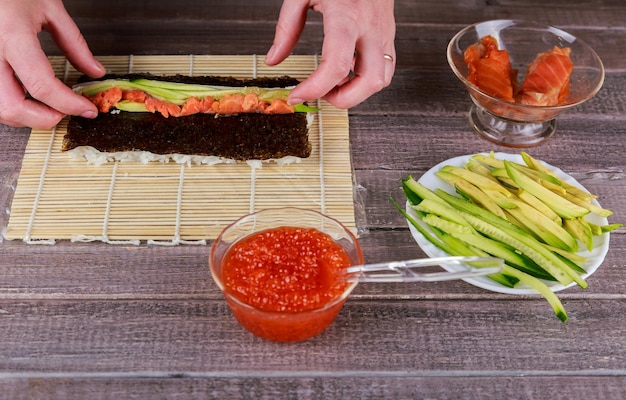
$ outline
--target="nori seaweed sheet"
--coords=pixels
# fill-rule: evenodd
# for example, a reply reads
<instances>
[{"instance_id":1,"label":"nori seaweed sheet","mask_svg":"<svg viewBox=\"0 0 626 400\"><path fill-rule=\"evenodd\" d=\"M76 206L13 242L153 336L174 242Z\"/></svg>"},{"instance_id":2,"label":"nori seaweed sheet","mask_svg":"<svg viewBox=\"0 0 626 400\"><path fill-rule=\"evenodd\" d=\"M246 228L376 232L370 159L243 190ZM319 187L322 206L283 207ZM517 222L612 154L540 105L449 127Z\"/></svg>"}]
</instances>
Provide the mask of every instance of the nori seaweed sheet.
<instances>
[{"instance_id":1,"label":"nori seaweed sheet","mask_svg":"<svg viewBox=\"0 0 626 400\"><path fill-rule=\"evenodd\" d=\"M157 154L180 154L224 157L239 160L280 158L285 156L308 157L311 151L311 146L308 140L306 113L280 114L242 114L216 117L212 114L197 114L188 116L164 118L160 113L143 113L121 112L117 114L101 113L94 119L71 116L61 150L66 151L81 146L90 146L104 152L139 151L147 151ZM193 77L178 75L160 77L148 74L130 74L126 75L108 75L99 79L129 79L140 78L157 79L177 82L229 86L285 87L297 84L299 80L289 77L272 77L244 80L228 77L206 76ZM80 81L91 80L84 77Z\"/></svg>"},{"instance_id":2,"label":"nori seaweed sheet","mask_svg":"<svg viewBox=\"0 0 626 400\"><path fill-rule=\"evenodd\" d=\"M295 78L287 76L250 78L251 79L243 79L226 76L189 76L180 74L174 75L155 75L147 73L133 73L129 74L108 74L100 78L95 79L84 75L78 78L79 83L94 81L98 81L110 79L126 79L130 80L139 79L147 79L181 83L198 84L206 85L239 87L252 86L267 88L274 88L294 86L298 84L299 80Z\"/></svg>"},{"instance_id":3,"label":"nori seaweed sheet","mask_svg":"<svg viewBox=\"0 0 626 400\"><path fill-rule=\"evenodd\" d=\"M157 113L136 113L123 112L119 114L101 113L94 119L71 117L63 143L63 152L81 146L91 146L103 152L137 151L147 151L157 154L211 155L240 160L280 158L285 156L308 157L311 151L305 113L283 114L244 114L216 117L211 114L198 114L182 117L172 117L166 118Z\"/></svg>"}]
</instances>

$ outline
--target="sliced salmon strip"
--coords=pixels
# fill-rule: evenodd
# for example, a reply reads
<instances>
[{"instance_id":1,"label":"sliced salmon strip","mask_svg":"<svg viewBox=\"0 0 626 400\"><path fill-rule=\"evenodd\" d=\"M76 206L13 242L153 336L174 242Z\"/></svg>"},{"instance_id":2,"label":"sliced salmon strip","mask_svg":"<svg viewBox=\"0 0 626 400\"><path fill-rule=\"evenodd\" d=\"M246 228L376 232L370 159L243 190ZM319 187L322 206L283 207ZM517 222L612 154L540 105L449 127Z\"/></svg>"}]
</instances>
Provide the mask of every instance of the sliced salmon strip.
<instances>
[{"instance_id":1,"label":"sliced salmon strip","mask_svg":"<svg viewBox=\"0 0 626 400\"><path fill-rule=\"evenodd\" d=\"M232 94L225 96L218 101L209 96L202 98L190 97L181 106L158 99L140 90L122 90L118 87L114 87L89 98L98 108L99 112L107 113L122 100L143 103L148 111L153 113L157 112L166 117L175 116L173 117L192 115L198 113L209 113L227 115L243 113L259 113L282 114L295 112L293 107L284 100L276 99L269 104L259 98L256 93L242 94Z\"/></svg>"},{"instance_id":2,"label":"sliced salmon strip","mask_svg":"<svg viewBox=\"0 0 626 400\"><path fill-rule=\"evenodd\" d=\"M233 94L222 97L219 101L217 107L215 102L213 105L213 109L219 114L226 114L226 115L242 113L244 111L243 104L245 97L243 94Z\"/></svg>"},{"instance_id":3,"label":"sliced salmon strip","mask_svg":"<svg viewBox=\"0 0 626 400\"><path fill-rule=\"evenodd\" d=\"M245 95L242 105L243 111L248 113L253 112L262 112L266 107L266 103L260 100L257 94L253 93L250 93Z\"/></svg>"},{"instance_id":4,"label":"sliced salmon strip","mask_svg":"<svg viewBox=\"0 0 626 400\"><path fill-rule=\"evenodd\" d=\"M192 114L200 113L202 108L202 100L199 99L195 97L190 97L192 98L187 99L181 108L181 116L194 115Z\"/></svg>"},{"instance_id":5,"label":"sliced salmon strip","mask_svg":"<svg viewBox=\"0 0 626 400\"><path fill-rule=\"evenodd\" d=\"M122 99L134 102L141 103L145 103L146 97L147 97L146 93L140 90L124 90L122 93Z\"/></svg>"},{"instance_id":6,"label":"sliced salmon strip","mask_svg":"<svg viewBox=\"0 0 626 400\"><path fill-rule=\"evenodd\" d=\"M114 87L99 93L92 97L89 97L90 101L95 104L99 112L104 113L108 113L122 98L122 90L118 87Z\"/></svg>"},{"instance_id":7,"label":"sliced salmon strip","mask_svg":"<svg viewBox=\"0 0 626 400\"><path fill-rule=\"evenodd\" d=\"M570 77L573 70L573 63L569 56L572 49L566 48L560 48L555 46L552 50L541 53L535 59L528 67L527 75L522 83L518 101L523 104L545 106L552 106L564 103L569 95L569 87Z\"/></svg>"},{"instance_id":8,"label":"sliced salmon strip","mask_svg":"<svg viewBox=\"0 0 626 400\"><path fill-rule=\"evenodd\" d=\"M509 101L514 101L514 94L516 90L516 79L517 73L511 66L509 55L505 50L498 50L496 39L491 36L486 36L482 38L481 42L468 47L464 53L464 59L468 66L469 71L468 76L469 81L491 96L497 97Z\"/></svg>"},{"instance_id":9,"label":"sliced salmon strip","mask_svg":"<svg viewBox=\"0 0 626 400\"><path fill-rule=\"evenodd\" d=\"M157 112L161 114L167 118L170 116L181 116L181 107L175 104L163 101L156 98L152 96L146 96L145 105L148 111L153 112Z\"/></svg>"},{"instance_id":10,"label":"sliced salmon strip","mask_svg":"<svg viewBox=\"0 0 626 400\"><path fill-rule=\"evenodd\" d=\"M270 114L285 114L294 112L294 107L288 104L285 100L279 99L274 99L270 105L265 109L265 113Z\"/></svg>"}]
</instances>

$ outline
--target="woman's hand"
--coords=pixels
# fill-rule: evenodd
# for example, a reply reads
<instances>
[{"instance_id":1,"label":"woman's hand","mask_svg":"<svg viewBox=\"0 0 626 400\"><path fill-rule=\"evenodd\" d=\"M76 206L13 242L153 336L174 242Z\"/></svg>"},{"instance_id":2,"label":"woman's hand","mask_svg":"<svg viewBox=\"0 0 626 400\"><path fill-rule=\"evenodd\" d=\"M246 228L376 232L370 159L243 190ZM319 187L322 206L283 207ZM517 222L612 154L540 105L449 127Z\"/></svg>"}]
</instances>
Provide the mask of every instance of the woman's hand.
<instances>
[{"instance_id":1,"label":"woman's hand","mask_svg":"<svg viewBox=\"0 0 626 400\"><path fill-rule=\"evenodd\" d=\"M395 33L394 4L393 0L285 0L281 9L273 45L266 56L266 64L275 65L283 61L293 50L305 25L308 9L312 9L323 14L324 33L321 62L317 69L291 92L288 102L292 104L323 98L339 108L349 108L358 104L390 84L395 70Z\"/></svg>"},{"instance_id":2,"label":"woman's hand","mask_svg":"<svg viewBox=\"0 0 626 400\"><path fill-rule=\"evenodd\" d=\"M97 110L91 102L81 96L77 95L57 78L41 47L37 34L42 30L48 31L56 43L76 69L93 77L100 77L106 72L103 66L94 58L77 26L66 11L61 0L0 0L0 123L13 126L27 126L35 128L48 128L54 126L66 115L78 115L94 118L97 114Z\"/></svg>"}]
</instances>

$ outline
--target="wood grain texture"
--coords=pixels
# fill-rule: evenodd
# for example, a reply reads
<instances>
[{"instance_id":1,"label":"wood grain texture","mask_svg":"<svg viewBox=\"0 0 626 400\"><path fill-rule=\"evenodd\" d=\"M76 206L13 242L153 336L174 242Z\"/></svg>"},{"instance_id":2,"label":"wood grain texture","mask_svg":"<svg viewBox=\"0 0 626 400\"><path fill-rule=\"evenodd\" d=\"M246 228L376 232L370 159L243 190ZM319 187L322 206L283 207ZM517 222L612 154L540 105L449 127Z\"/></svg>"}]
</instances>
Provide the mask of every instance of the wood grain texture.
<instances>
[{"instance_id":1,"label":"wood grain texture","mask_svg":"<svg viewBox=\"0 0 626 400\"><path fill-rule=\"evenodd\" d=\"M626 392L626 290L626 229L611 234L609 254L584 291L575 288L559 293L571 319L564 325L555 318L546 302L538 296L517 296L492 293L460 281L428 284L359 285L330 329L312 340L284 346L259 339L245 332L232 317L207 269L209 246L110 246L99 243L73 243L62 241L53 246L34 246L6 240L0 245L0 398L188 398L323 399L334 398L541 399L623 399ZM493 18L518 18L553 24L577 34L596 49L604 61L607 73L603 89L590 101L558 117L557 133L547 144L528 150L532 155L559 167L599 195L601 204L616 211L611 221L626 221L626 130L626 68L622 48L626 40L626 4L621 0L538 1L396 0L397 36L397 71L391 86L348 112L363 251L367 262L423 257L400 214L390 205L389 196L403 200L399 180L409 174L419 176L435 164L455 156L488 150L509 151L479 139L466 122L471 100L447 67L445 44L465 24ZM209 1L151 2L66 0L66 4L96 55L153 54L265 54L271 43L281 0L233 0L221 5ZM30 130L0 126L0 227L4 225ZM321 51L323 31L321 16L312 12L294 54L315 54ZM48 35L41 34L42 44L49 55L61 54Z\"/></svg>"}]
</instances>

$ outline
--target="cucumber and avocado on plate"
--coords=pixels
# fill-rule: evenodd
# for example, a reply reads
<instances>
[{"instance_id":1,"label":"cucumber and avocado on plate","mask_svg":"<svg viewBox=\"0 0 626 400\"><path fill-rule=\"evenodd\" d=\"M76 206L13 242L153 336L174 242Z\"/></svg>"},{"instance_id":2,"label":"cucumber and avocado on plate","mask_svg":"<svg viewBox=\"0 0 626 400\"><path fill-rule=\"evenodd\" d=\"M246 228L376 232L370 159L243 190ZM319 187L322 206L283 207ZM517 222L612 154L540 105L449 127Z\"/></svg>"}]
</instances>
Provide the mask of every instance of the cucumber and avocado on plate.
<instances>
[{"instance_id":1,"label":"cucumber and avocado on plate","mask_svg":"<svg viewBox=\"0 0 626 400\"><path fill-rule=\"evenodd\" d=\"M603 261L609 247L609 232L623 225L618 223L610 224L607 219L613 212L602 207L591 193L573 178L557 168L535 159L527 153L513 154L492 152L457 157L445 161L433 167L416 181L411 175L401 181L408 201L405 209L393 202L408 220L411 232L418 244L429 257L453 255L490 255L505 259L505 270L500 274L467 279L467 282L484 289L507 294L541 294L546 298L559 318L565 322L568 316L555 292L577 285L583 289L587 287L587 278L596 271ZM449 270L455 267L443 265Z\"/></svg>"}]
</instances>

